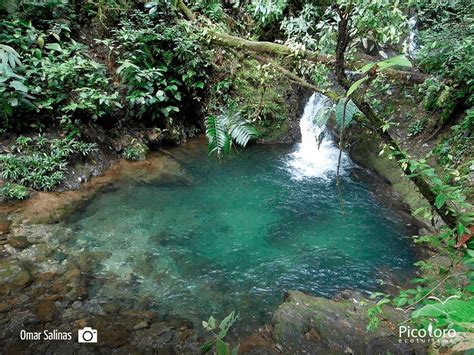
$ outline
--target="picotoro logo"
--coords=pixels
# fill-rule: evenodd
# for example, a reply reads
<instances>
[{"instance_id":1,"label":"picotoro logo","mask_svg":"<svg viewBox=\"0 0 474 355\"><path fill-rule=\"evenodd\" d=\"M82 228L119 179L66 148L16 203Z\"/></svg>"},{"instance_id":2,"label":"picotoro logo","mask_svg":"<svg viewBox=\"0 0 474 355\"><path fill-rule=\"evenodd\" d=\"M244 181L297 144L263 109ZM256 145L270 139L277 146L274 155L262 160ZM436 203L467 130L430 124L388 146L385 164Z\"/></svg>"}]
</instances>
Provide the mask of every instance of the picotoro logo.
<instances>
[{"instance_id":1,"label":"picotoro logo","mask_svg":"<svg viewBox=\"0 0 474 355\"><path fill-rule=\"evenodd\" d=\"M415 328L408 326L403 325L399 326L399 342L410 343L418 343L441 342L452 342L457 335L456 330L450 328L448 329L440 329L433 327L431 322L426 329L422 328L421 329Z\"/></svg>"}]
</instances>

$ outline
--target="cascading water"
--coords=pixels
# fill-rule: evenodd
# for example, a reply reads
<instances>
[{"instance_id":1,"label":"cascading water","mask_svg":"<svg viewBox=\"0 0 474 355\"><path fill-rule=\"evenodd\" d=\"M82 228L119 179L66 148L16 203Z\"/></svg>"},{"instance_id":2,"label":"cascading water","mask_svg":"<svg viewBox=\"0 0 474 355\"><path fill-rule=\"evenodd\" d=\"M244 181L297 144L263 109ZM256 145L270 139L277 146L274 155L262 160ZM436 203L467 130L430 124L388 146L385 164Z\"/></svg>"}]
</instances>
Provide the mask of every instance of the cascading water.
<instances>
[{"instance_id":1,"label":"cascading water","mask_svg":"<svg viewBox=\"0 0 474 355\"><path fill-rule=\"evenodd\" d=\"M287 165L294 179L300 180L306 178L319 178L328 179L331 175L336 174L339 151L329 134L324 135L319 142L318 139L327 126L317 124L318 118L325 114L325 110L330 104L330 100L318 93L314 93L310 98L307 103L300 121L300 126L302 141L298 145L296 151L290 154ZM347 155L343 153L340 173L343 174L344 168L349 162Z\"/></svg>"},{"instance_id":2,"label":"cascading water","mask_svg":"<svg viewBox=\"0 0 474 355\"><path fill-rule=\"evenodd\" d=\"M345 288L371 292L379 288L378 279L391 279L386 270L393 270L397 276L411 276L411 266L414 260L409 248L408 231L402 216L382 205L370 191L374 186L348 174L341 179L346 214L340 213L340 200L333 180L337 166L338 150L327 134L319 148L315 137L325 128L314 126L313 119L330 103L318 95L312 95L301 121L303 141L294 148L282 145L252 146L238 154L221 161L208 157L207 148L200 140L172 150L173 159L161 154L152 159L160 159L153 166L164 174L157 178L154 168L149 170L154 178L146 181L128 178L129 171L111 190L96 196L66 222L75 234L68 246L72 260L87 252L88 294L98 305L106 303L123 304L130 308L155 310L166 319L177 317L192 320L198 329L202 329L201 321L212 315L221 319L234 310L240 314L236 327L252 332L271 318L287 290L298 290L330 298ZM62 246L58 251L58 260L65 259ZM345 158L347 173L350 162Z\"/></svg>"},{"instance_id":3,"label":"cascading water","mask_svg":"<svg viewBox=\"0 0 474 355\"><path fill-rule=\"evenodd\" d=\"M416 40L417 32L417 21L416 16L414 16L409 19L408 23L409 29L409 34L407 40L407 53L412 56L414 55L418 47L418 44Z\"/></svg>"},{"instance_id":4,"label":"cascading water","mask_svg":"<svg viewBox=\"0 0 474 355\"><path fill-rule=\"evenodd\" d=\"M402 216L384 206L370 193L371 185L343 172L349 171L350 161L344 154L341 180L347 214L340 213L340 200L334 183L339 151L328 133L319 143L316 138L326 129L314 123L331 103L323 96L314 93L307 103L301 121L302 142L293 148L285 146L253 146L223 161L209 158L205 145L199 143L173 149L172 160L159 155L159 168L164 176L146 182L130 179L117 183L112 191L94 197L67 222L76 235L68 242L71 255L83 255L85 250L93 258L88 289L89 297L99 303L123 304L134 309L148 309L156 311L166 319L181 318L192 320L197 327L211 315L222 318L233 310L239 313L238 329L250 332L270 320L285 291L297 290L330 298L345 288L371 292L379 288L378 279L392 279L386 270L393 270L398 277L410 276L414 259L405 235L409 234Z\"/></svg>"}]
</instances>

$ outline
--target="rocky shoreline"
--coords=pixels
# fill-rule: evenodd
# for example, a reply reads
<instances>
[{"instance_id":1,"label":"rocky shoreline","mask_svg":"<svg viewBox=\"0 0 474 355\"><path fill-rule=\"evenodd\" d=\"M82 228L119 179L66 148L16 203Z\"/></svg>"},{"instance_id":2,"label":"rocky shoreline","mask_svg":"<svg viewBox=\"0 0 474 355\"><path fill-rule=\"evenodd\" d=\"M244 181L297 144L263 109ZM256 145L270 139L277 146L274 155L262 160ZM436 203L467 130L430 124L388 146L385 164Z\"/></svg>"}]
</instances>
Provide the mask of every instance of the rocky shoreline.
<instances>
[{"instance_id":1,"label":"rocky shoreline","mask_svg":"<svg viewBox=\"0 0 474 355\"><path fill-rule=\"evenodd\" d=\"M92 281L90 273L96 263L105 255L67 248L67 244L74 232L63 224L64 219L92 197L129 179L144 182L162 178L183 178L185 174L171 152L152 153L148 159L136 162L121 160L114 163L104 174L84 183L80 189L61 192L38 193L29 200L0 206L1 245L0 272L3 282L0 291L0 347L7 353L44 353L83 352L84 348L73 339L73 343L64 341L46 342L20 340L20 332L24 329L37 332L55 329L62 332L72 332L75 338L78 329L87 326L97 329L101 338L100 345L88 346L87 353L142 353L148 351L166 354L192 354L200 352L199 347L207 340L201 329L195 329L192 322L152 311L145 306L131 309L122 304L107 302L90 297L88 290ZM290 291L284 302L275 313L272 323L243 338L236 335L231 341L241 344L241 352L250 354L344 352L360 353L372 349L379 349L385 341L373 339L392 339L386 327L372 334L366 332L368 300L364 300L360 294L348 292L333 300L311 296L295 291ZM187 144L191 147L205 143L201 138ZM312 323L318 316L322 320L319 326ZM339 329L336 334L328 331L330 327ZM357 324L355 334L352 324Z\"/></svg>"},{"instance_id":2,"label":"rocky shoreline","mask_svg":"<svg viewBox=\"0 0 474 355\"><path fill-rule=\"evenodd\" d=\"M7 353L143 353L149 351L162 354L196 354L208 338L188 320L160 314L145 307L129 308L122 303L105 302L91 297L87 291L92 281L90 273L94 266L104 255L68 249L67 244L74 232L64 225L65 218L85 204L89 199L127 180L146 182L162 178L182 178L185 174L171 152L162 149L134 163L119 158L118 152L140 133L140 142L158 148L164 139L150 137L143 131L125 137L121 141L103 141L92 161L75 165L66 181L56 192L37 192L28 201L0 204L0 273L3 281L0 290L0 347ZM395 341L396 325L403 315L386 307L383 325L374 333L367 332L367 309L372 303L358 292L349 290L332 299L310 296L297 291L289 291L280 307L275 311L272 322L248 335L231 334L230 342L241 344L240 353L249 354L367 353L374 354L383 352L400 353L414 350ZM392 188L378 176L372 175L365 169L359 169L355 173L364 175L363 179L370 179L385 201L392 201L391 205L394 209L406 211L407 221L412 221L414 234L422 226L409 216L408 207L414 207L398 189L396 178L397 172L383 164L373 164L374 144L357 143L352 146L351 156L357 163L374 170L391 182ZM89 344L86 349L73 338L73 342L57 341L53 342L25 341L20 339L21 329L39 332L52 329L77 335L77 330L86 326L96 328L100 335L100 345ZM277 142L293 142L297 137L297 121L291 119L289 132ZM394 292L406 281L394 279L385 283L385 292ZM207 144L202 136L189 141L186 146ZM295 118L303 108L292 105L295 110ZM425 347L420 347L414 353L425 354Z\"/></svg>"}]
</instances>

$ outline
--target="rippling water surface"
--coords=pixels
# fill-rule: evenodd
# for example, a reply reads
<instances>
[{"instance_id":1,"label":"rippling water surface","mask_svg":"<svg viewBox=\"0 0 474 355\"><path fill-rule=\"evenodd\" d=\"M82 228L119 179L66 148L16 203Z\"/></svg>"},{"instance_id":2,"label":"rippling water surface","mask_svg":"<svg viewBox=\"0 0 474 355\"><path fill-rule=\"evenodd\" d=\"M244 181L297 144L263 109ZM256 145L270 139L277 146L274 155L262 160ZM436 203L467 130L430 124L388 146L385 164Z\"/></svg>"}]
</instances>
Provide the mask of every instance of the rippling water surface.
<instances>
[{"instance_id":1,"label":"rippling water surface","mask_svg":"<svg viewBox=\"0 0 474 355\"><path fill-rule=\"evenodd\" d=\"M354 167L347 166L341 184L346 214L342 214L333 171L329 171L324 177L295 178L289 161L298 147L274 146L251 147L220 162L208 156L204 145L199 149L178 148L172 151L186 173L181 177L166 178L148 183L131 181L95 198L69 222L77 233L75 247L102 252L104 256L93 272L96 277L91 286L91 294L96 297L156 309L163 314L173 314L198 322L212 314L221 318L233 309L240 313L242 324L265 321L281 301L285 290L298 289L318 295L330 296L346 288L369 290L377 288L378 271L390 269L399 274L408 273L413 260L403 219L374 198L368 183L359 180L350 172Z\"/></svg>"},{"instance_id":2,"label":"rippling water surface","mask_svg":"<svg viewBox=\"0 0 474 355\"><path fill-rule=\"evenodd\" d=\"M211 315L222 318L233 310L240 313L240 326L249 327L268 321L271 314L281 301L285 291L295 289L329 297L342 290L351 288L366 291L377 289L379 277L388 271L398 275L410 274L413 257L408 240L405 221L395 212L382 205L372 194L373 186L357 178L357 168L344 153L342 159L340 185L338 190L335 177L339 152L328 134L322 135L324 128L315 124L330 103L316 94L309 99L300 122L302 142L294 146L260 146L248 148L221 161L208 157L205 144L192 144L171 150L183 173L148 182L129 181L94 199L70 221L78 236L74 243L77 248L96 252L102 257L94 271L90 294L105 301L123 302L131 306L157 309L161 314L184 317L197 323Z\"/></svg>"}]
</instances>

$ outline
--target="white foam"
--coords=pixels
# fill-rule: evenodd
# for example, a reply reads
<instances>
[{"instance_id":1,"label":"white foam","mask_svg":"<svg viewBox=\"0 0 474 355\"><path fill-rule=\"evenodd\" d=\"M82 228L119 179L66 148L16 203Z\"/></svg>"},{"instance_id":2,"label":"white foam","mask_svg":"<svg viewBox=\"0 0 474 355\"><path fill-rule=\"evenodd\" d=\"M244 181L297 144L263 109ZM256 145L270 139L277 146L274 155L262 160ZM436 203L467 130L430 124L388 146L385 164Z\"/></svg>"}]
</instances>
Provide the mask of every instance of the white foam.
<instances>
[{"instance_id":1,"label":"white foam","mask_svg":"<svg viewBox=\"0 0 474 355\"><path fill-rule=\"evenodd\" d=\"M295 151L288 155L287 166L294 179L301 180L305 178L320 178L327 179L336 174L339 150L334 143L329 133L325 134L320 143L317 139L326 128L325 124L321 126L317 124L317 118L324 114L326 108L330 105L330 101L321 94L315 93L309 98L300 121L300 126L302 141L297 146ZM340 173L343 174L344 168L348 164L349 160L345 153L343 153L343 164L341 164Z\"/></svg>"}]
</instances>

